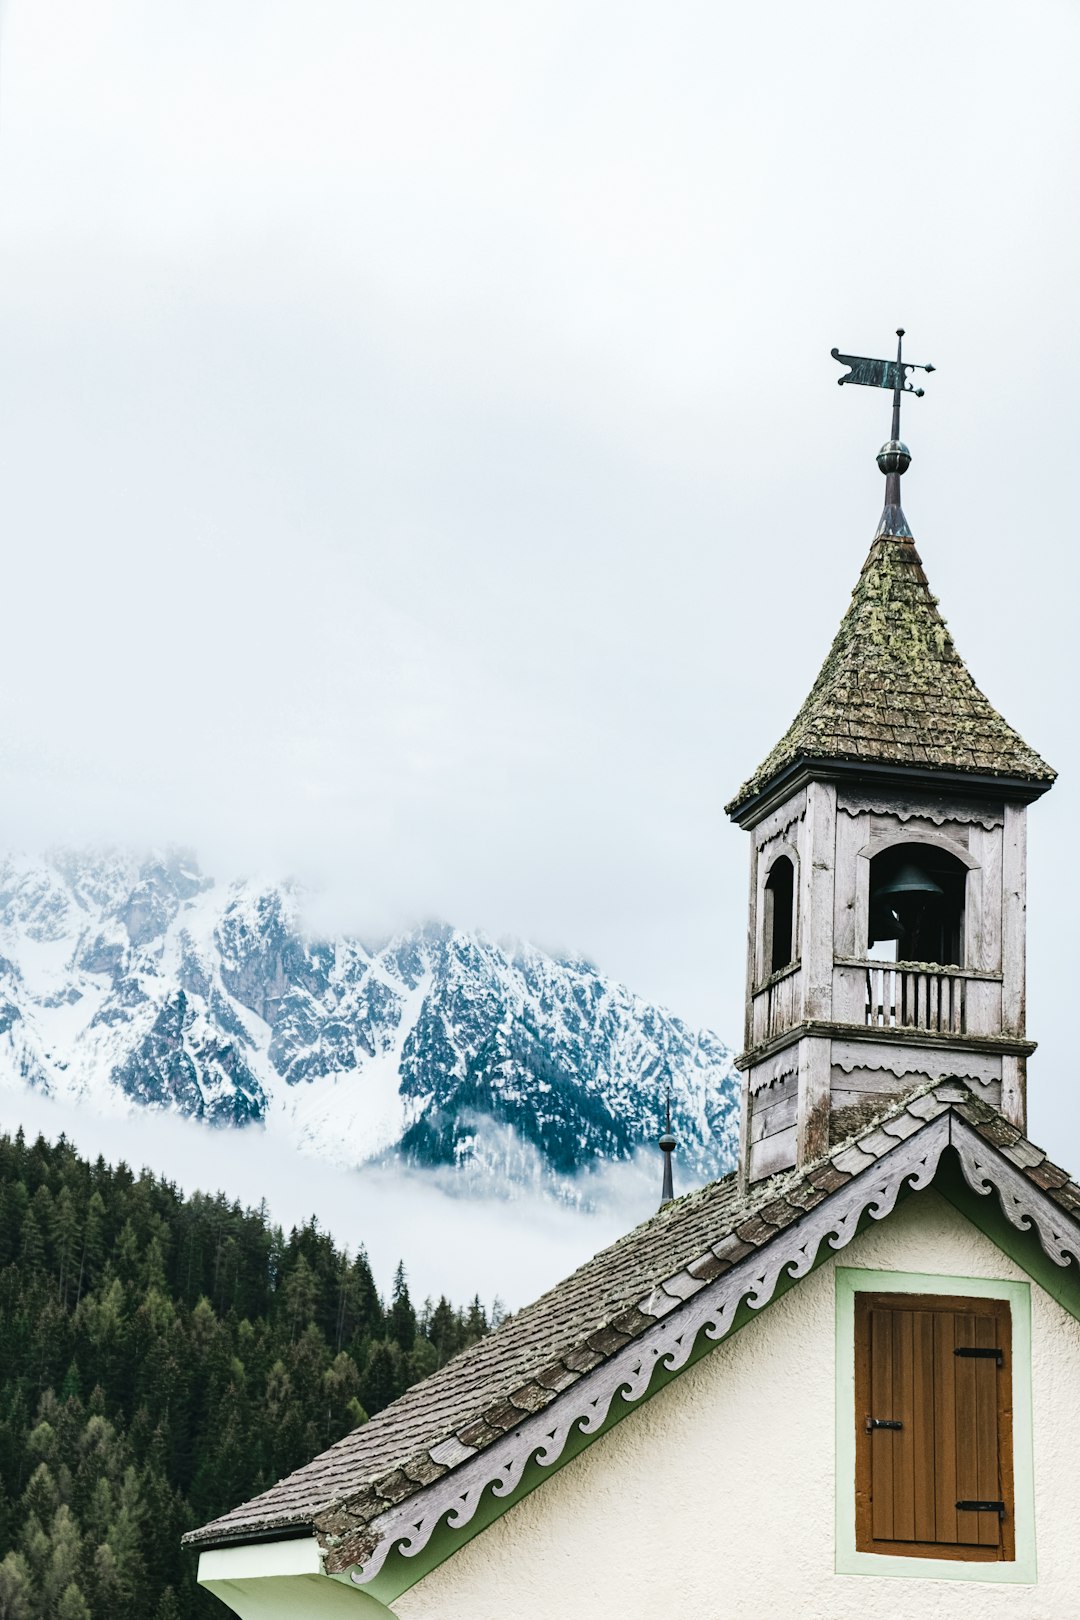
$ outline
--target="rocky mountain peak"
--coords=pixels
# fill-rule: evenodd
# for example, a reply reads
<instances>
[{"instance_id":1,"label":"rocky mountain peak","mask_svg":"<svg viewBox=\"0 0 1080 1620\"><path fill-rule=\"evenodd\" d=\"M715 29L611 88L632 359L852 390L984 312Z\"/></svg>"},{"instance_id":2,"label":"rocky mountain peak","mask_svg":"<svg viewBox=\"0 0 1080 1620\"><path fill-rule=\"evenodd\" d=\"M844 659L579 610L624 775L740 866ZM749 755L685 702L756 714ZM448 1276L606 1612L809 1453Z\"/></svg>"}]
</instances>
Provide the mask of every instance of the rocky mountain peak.
<instances>
[{"instance_id":1,"label":"rocky mountain peak","mask_svg":"<svg viewBox=\"0 0 1080 1620\"><path fill-rule=\"evenodd\" d=\"M303 925L303 897L289 883L214 882L188 852L64 851L38 859L10 857L0 863L0 1086L29 1085L106 1112L163 1109L221 1126L261 1126L341 1165L356 1166L393 1155L415 1164L513 1183L536 1176L555 1184L652 1143L669 1078L683 1173L702 1178L730 1167L736 1150L738 1089L729 1051L710 1031L697 1031L606 977L581 957L554 957L526 943L500 944L483 935L435 922L379 942L309 936Z\"/></svg>"}]
</instances>

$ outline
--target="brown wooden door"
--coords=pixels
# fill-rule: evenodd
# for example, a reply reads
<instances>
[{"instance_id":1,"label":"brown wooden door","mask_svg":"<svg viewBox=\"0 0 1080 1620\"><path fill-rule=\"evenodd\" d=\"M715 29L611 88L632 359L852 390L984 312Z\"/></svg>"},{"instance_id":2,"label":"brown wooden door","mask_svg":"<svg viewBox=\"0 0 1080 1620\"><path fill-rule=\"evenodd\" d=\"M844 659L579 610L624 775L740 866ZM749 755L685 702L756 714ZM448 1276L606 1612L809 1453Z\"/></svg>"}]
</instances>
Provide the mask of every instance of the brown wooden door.
<instances>
[{"instance_id":1,"label":"brown wooden door","mask_svg":"<svg viewBox=\"0 0 1080 1620\"><path fill-rule=\"evenodd\" d=\"M908 1555L986 1560L1014 1557L1011 1421L1011 1324L1006 1302L936 1296L859 1294L856 1299L856 1458L857 1546L859 1550Z\"/></svg>"}]
</instances>

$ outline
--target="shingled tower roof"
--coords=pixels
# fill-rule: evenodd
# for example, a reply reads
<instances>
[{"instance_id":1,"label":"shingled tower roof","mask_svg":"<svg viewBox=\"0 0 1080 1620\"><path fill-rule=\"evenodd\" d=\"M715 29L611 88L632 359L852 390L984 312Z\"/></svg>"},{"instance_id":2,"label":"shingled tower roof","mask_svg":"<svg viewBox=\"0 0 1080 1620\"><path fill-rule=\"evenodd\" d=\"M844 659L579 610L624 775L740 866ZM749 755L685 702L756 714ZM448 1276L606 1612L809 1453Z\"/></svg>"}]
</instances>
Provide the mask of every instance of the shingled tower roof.
<instances>
[{"instance_id":1,"label":"shingled tower roof","mask_svg":"<svg viewBox=\"0 0 1080 1620\"><path fill-rule=\"evenodd\" d=\"M778 776L799 761L839 761L1006 778L1031 784L1036 795L1050 786L1056 774L1001 717L975 683L955 647L929 585L911 535L877 533L833 645L806 701L783 737L726 808L736 816Z\"/></svg>"}]
</instances>

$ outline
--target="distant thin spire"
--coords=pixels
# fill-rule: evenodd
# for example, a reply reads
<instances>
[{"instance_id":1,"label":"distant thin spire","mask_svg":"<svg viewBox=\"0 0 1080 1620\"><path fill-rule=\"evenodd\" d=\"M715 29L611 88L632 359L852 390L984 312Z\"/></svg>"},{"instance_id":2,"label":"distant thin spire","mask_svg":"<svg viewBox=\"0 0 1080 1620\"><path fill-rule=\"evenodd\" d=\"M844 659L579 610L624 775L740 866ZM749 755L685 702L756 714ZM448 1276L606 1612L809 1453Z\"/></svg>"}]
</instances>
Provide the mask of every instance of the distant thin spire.
<instances>
[{"instance_id":1,"label":"distant thin spire","mask_svg":"<svg viewBox=\"0 0 1080 1620\"><path fill-rule=\"evenodd\" d=\"M671 1131L671 1087L668 1083L665 1110L665 1129L659 1140L659 1145L664 1157L662 1192L660 1209L674 1199L672 1155L678 1143Z\"/></svg>"}]
</instances>

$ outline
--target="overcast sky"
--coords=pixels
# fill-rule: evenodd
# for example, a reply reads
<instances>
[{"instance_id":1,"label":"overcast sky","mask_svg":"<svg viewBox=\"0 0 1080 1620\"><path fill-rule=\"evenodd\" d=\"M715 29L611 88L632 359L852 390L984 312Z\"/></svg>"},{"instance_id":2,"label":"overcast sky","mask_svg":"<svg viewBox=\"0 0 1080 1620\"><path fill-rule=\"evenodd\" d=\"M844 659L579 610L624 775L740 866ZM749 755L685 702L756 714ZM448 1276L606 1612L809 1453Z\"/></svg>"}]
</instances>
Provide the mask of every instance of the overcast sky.
<instances>
[{"instance_id":1,"label":"overcast sky","mask_svg":"<svg viewBox=\"0 0 1080 1620\"><path fill-rule=\"evenodd\" d=\"M902 323L910 357L937 365L924 397L905 406L905 508L960 649L988 695L1063 775L1032 819L1030 1031L1044 1043L1031 1068L1032 1132L1074 1167L1080 1155L1073 1003L1078 909L1076 466L1080 14L1072 4L693 4L188 0L186 4L7 0L0 43L0 539L5 610L0 645L0 844L93 839L188 842L216 872L289 871L329 892L331 921L366 934L432 914L589 953L605 970L740 1042L747 838L724 821L722 803L775 742L810 686L862 563L884 495L873 457L889 426L886 394L838 387L830 347L886 356Z\"/></svg>"}]
</instances>

